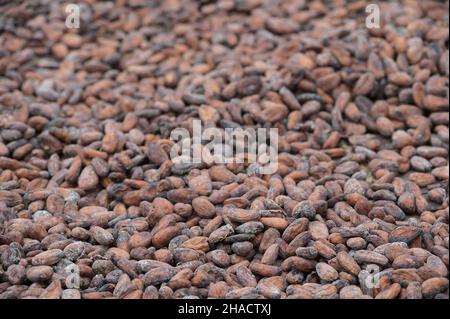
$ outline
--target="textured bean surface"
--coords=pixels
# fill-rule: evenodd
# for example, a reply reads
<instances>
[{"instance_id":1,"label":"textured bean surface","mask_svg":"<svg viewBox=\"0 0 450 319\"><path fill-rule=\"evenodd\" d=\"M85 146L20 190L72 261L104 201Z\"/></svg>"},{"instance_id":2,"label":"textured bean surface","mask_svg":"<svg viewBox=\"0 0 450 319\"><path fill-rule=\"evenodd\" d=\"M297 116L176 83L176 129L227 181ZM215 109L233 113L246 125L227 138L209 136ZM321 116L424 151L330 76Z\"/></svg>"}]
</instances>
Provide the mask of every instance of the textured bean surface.
<instances>
[{"instance_id":1,"label":"textured bean surface","mask_svg":"<svg viewBox=\"0 0 450 319\"><path fill-rule=\"evenodd\" d=\"M31 298L76 299L117 298L134 299L181 298L366 299L448 299L449 235L448 181L449 175L449 98L448 1L388 1L380 3L380 28L366 28L366 9L370 1L319 0L119 1L80 1L80 29L66 28L65 1L0 1L0 299ZM230 128L278 128L277 172L262 175L257 164L241 163L218 164L207 160L195 165L172 162L170 133L177 128L192 130L194 120L201 120L203 127Z\"/></svg>"}]
</instances>

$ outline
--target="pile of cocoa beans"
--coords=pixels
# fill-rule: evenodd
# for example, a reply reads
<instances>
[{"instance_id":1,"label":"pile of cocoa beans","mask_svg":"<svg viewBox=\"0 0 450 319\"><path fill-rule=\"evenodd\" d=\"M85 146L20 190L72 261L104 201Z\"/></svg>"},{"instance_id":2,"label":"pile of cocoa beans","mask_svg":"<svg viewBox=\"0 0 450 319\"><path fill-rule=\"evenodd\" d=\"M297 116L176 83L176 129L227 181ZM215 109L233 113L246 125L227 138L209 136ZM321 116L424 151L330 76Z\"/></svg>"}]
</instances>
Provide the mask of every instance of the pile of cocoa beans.
<instances>
[{"instance_id":1,"label":"pile of cocoa beans","mask_svg":"<svg viewBox=\"0 0 450 319\"><path fill-rule=\"evenodd\" d=\"M315 299L449 299L449 32L448 1L378 1L380 26L368 28L366 7L374 1L310 0L166 0L71 1L79 7L79 28L67 26L66 1L44 0L0 1L0 299L38 298L71 299L121 298L128 299L222 298ZM193 120L201 120L203 127L230 128L278 128L277 172L263 175L253 163L175 163L170 156L172 130L182 127L192 132Z\"/></svg>"}]
</instances>

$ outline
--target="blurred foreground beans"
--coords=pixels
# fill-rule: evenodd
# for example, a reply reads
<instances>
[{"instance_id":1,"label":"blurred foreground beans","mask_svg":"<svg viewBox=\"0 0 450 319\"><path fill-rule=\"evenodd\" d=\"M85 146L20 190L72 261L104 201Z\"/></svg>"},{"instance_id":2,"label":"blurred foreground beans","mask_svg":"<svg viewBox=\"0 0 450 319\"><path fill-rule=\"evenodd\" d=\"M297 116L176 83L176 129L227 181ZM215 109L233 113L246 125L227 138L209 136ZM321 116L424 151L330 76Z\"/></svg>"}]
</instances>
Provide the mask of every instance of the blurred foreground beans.
<instances>
[{"instance_id":1,"label":"blurred foreground beans","mask_svg":"<svg viewBox=\"0 0 450 319\"><path fill-rule=\"evenodd\" d=\"M80 29L66 28L65 1L26 0L0 2L0 299L33 298L89 299L102 298L146 299L169 298L236 298L449 299L449 232L449 98L448 1L387 1L380 4L380 28L367 29L365 8L372 1L262 0L80 1ZM218 164L207 160L195 165L172 162L170 133L179 127L192 131L193 121L200 119L204 128L278 128L278 171L263 175L256 164L243 163Z\"/></svg>"}]
</instances>

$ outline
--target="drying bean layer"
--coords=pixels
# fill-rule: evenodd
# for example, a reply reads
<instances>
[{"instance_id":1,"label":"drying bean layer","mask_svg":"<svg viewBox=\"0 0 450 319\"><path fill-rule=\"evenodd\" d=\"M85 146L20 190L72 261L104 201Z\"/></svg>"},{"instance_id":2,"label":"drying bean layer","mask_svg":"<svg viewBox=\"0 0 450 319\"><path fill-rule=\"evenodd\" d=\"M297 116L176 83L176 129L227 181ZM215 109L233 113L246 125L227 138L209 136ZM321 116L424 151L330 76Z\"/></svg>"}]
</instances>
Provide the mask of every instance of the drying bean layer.
<instances>
[{"instance_id":1,"label":"drying bean layer","mask_svg":"<svg viewBox=\"0 0 450 319\"><path fill-rule=\"evenodd\" d=\"M371 298L431 299L448 298L449 232L448 184L449 174L449 98L448 1L388 1L379 3L380 28L366 28L366 7L372 1L262 0L75 1L80 8L80 29L66 27L65 0L0 1L0 299L25 298L91 299L96 298L153 299L190 298L348 299ZM204 128L278 128L278 170L273 174L262 174L258 163L175 163L170 156L172 130L182 127L192 132L193 120L200 120Z\"/></svg>"}]
</instances>

